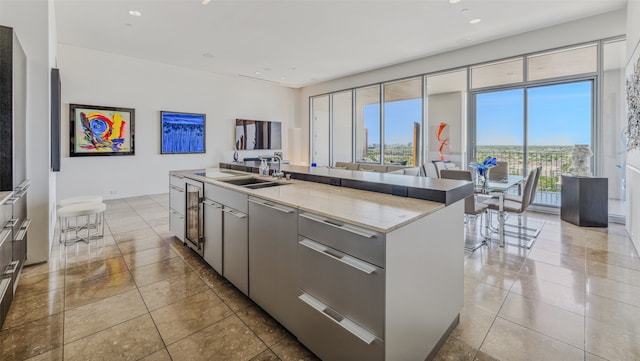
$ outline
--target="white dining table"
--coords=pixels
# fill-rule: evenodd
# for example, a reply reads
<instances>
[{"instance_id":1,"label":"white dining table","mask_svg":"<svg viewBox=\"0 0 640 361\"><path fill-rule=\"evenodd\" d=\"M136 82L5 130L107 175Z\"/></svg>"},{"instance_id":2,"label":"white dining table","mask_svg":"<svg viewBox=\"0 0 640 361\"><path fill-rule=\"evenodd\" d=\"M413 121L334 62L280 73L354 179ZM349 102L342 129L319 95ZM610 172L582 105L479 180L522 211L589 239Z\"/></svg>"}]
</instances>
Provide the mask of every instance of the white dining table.
<instances>
[{"instance_id":1,"label":"white dining table","mask_svg":"<svg viewBox=\"0 0 640 361\"><path fill-rule=\"evenodd\" d=\"M499 246L503 248L505 244L504 233L505 218L504 201L505 193L514 186L519 186L524 182L525 177L517 175L508 175L508 178L503 181L490 181L483 185L476 185L475 189L476 193L486 194L498 198L499 216Z\"/></svg>"}]
</instances>

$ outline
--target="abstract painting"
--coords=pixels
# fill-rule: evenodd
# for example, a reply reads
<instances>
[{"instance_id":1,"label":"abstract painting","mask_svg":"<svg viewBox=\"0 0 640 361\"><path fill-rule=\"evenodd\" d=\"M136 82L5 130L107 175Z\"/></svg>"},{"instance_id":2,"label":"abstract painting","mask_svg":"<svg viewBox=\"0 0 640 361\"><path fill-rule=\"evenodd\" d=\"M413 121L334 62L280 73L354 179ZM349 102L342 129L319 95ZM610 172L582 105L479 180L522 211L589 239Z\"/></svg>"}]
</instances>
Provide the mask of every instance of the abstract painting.
<instances>
[{"instance_id":1,"label":"abstract painting","mask_svg":"<svg viewBox=\"0 0 640 361\"><path fill-rule=\"evenodd\" d=\"M135 109L126 108L70 104L70 139L71 143L70 156L93 156L134 155L134 127Z\"/></svg>"},{"instance_id":2,"label":"abstract painting","mask_svg":"<svg viewBox=\"0 0 640 361\"><path fill-rule=\"evenodd\" d=\"M161 154L168 154L193 153L206 153L205 145L206 114L182 113L163 111L161 113Z\"/></svg>"},{"instance_id":3,"label":"abstract painting","mask_svg":"<svg viewBox=\"0 0 640 361\"><path fill-rule=\"evenodd\" d=\"M625 133L627 137L627 151L640 150L640 48L640 41L636 46L636 47L628 64L626 70L626 74L627 78L626 83L627 111L627 126L625 130Z\"/></svg>"}]
</instances>

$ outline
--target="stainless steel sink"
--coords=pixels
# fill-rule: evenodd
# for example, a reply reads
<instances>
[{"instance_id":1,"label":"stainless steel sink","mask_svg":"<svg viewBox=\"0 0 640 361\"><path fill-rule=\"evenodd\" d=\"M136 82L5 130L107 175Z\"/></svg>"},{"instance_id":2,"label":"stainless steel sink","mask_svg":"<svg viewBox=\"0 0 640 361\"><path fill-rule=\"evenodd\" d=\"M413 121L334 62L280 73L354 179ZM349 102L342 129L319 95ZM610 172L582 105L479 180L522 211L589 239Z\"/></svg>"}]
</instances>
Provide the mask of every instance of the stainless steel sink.
<instances>
[{"instance_id":1,"label":"stainless steel sink","mask_svg":"<svg viewBox=\"0 0 640 361\"><path fill-rule=\"evenodd\" d=\"M289 183L283 183L267 180L265 180L253 177L246 177L248 178L224 179L219 180L219 181L236 185L244 187L250 189L258 189L277 186L288 184Z\"/></svg>"}]
</instances>

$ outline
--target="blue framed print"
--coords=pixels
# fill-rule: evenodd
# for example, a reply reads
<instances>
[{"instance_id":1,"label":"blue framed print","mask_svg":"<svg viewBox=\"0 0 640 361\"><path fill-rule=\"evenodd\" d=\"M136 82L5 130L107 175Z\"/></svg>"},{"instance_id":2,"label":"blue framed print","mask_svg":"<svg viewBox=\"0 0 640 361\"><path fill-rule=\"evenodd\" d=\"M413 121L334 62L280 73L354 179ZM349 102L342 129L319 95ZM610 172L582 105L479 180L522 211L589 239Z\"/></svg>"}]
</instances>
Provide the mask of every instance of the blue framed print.
<instances>
[{"instance_id":1,"label":"blue framed print","mask_svg":"<svg viewBox=\"0 0 640 361\"><path fill-rule=\"evenodd\" d=\"M204 114L171 112L167 111L161 111L161 154L178 154L201 153L206 153L205 141L206 129L206 115Z\"/></svg>"}]
</instances>

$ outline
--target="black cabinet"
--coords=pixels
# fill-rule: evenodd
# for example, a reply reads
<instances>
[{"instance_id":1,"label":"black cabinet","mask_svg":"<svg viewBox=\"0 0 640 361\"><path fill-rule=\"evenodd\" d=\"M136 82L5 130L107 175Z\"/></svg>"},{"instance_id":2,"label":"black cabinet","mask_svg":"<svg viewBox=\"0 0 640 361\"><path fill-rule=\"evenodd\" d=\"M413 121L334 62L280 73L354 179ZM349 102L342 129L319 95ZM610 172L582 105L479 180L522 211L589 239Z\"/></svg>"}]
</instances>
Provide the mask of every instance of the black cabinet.
<instances>
[{"instance_id":1,"label":"black cabinet","mask_svg":"<svg viewBox=\"0 0 640 361\"><path fill-rule=\"evenodd\" d=\"M561 219L579 226L596 227L608 227L608 178L585 177L566 175L562 175L561 204Z\"/></svg>"}]
</instances>

